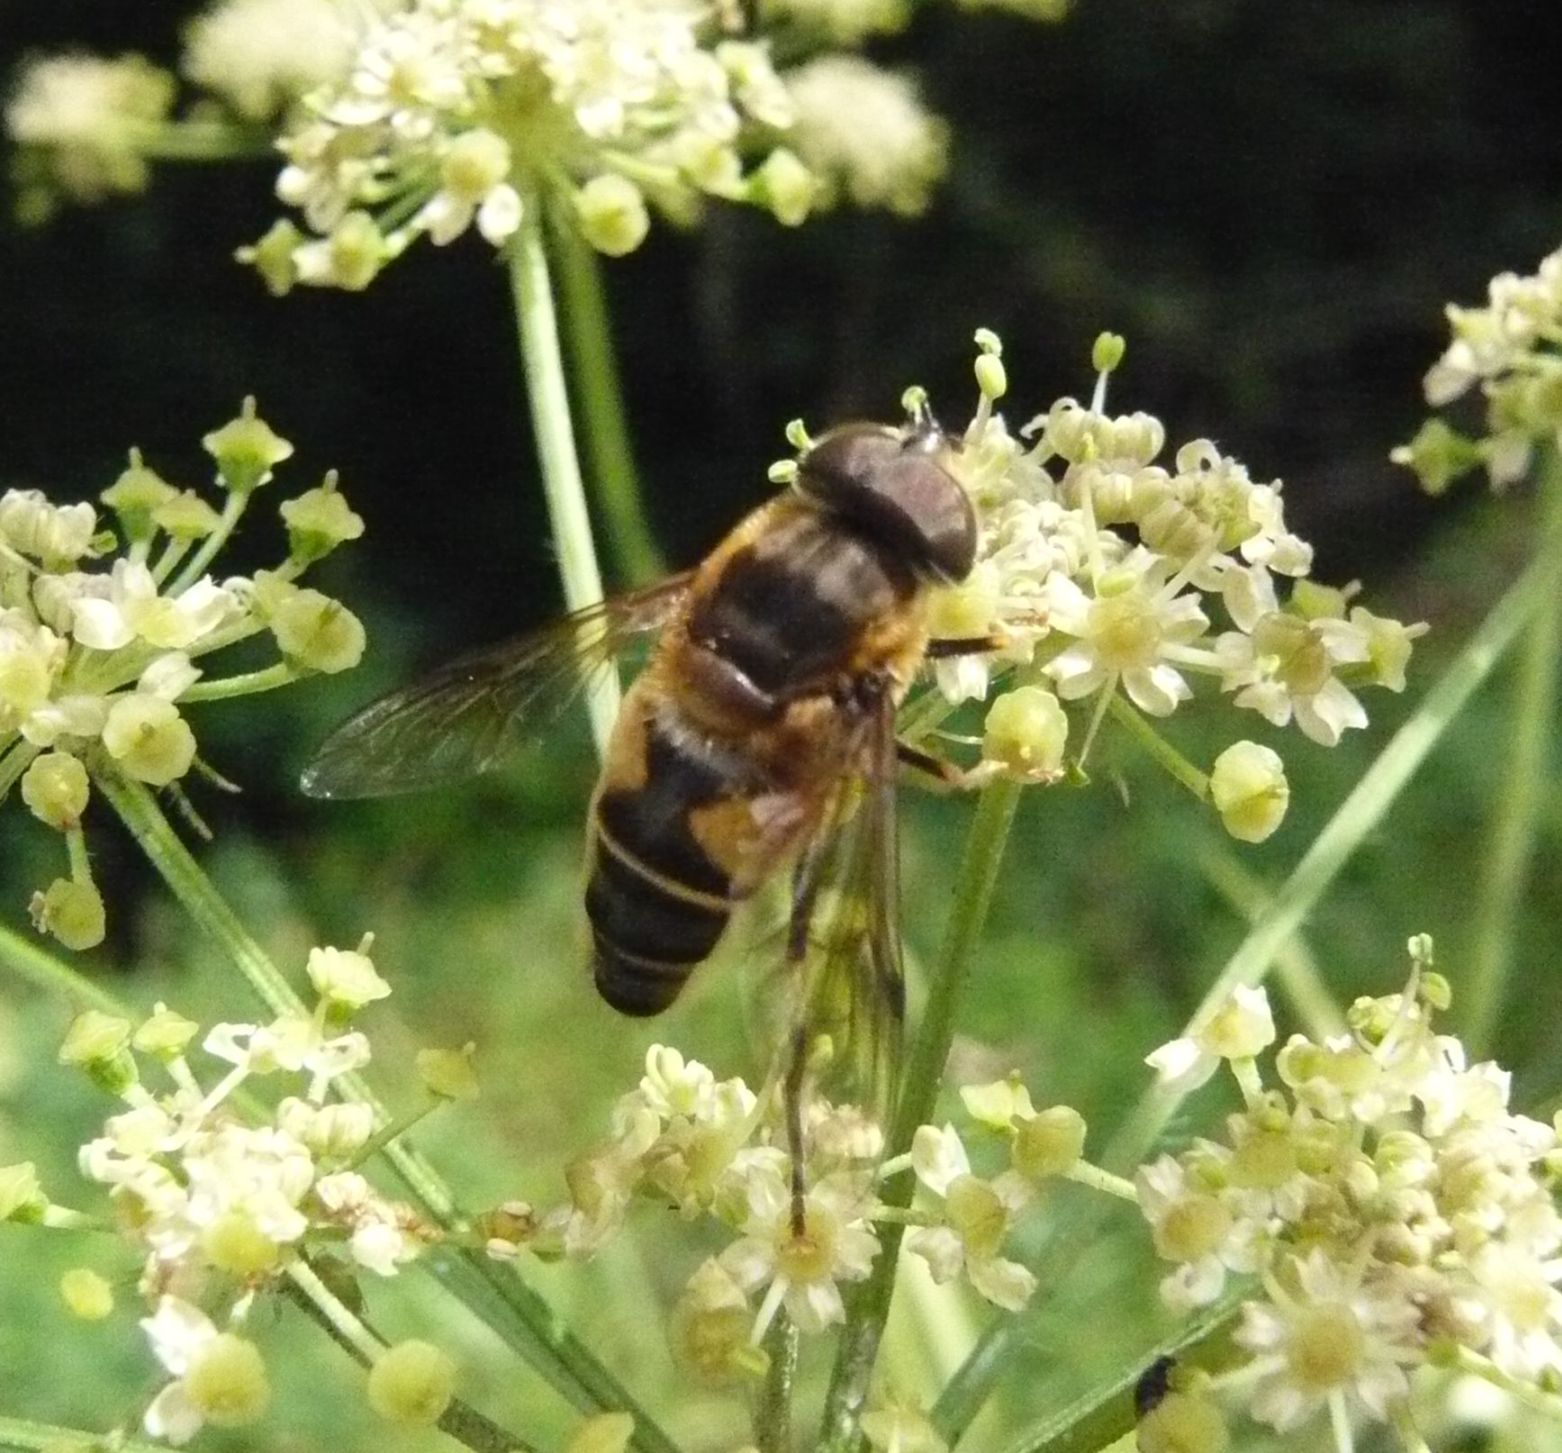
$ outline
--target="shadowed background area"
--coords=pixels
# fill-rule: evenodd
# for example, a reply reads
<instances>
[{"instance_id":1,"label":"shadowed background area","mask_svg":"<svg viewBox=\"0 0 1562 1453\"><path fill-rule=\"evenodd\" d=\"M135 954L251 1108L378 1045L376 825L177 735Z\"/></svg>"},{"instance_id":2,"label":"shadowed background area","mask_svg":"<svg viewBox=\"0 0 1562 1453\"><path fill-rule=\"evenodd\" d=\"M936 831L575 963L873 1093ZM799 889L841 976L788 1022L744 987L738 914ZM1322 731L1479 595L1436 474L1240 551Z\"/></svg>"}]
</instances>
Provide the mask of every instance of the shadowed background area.
<instances>
[{"instance_id":1,"label":"shadowed background area","mask_svg":"<svg viewBox=\"0 0 1562 1453\"><path fill-rule=\"evenodd\" d=\"M691 562L760 498L787 420L891 415L906 383L921 381L948 419L967 417L974 328L999 332L1019 417L1090 389L1090 341L1105 327L1129 339L1112 404L1158 414L1175 442L1208 433L1262 479L1283 476L1292 524L1317 544L1320 578L1369 582L1369 604L1437 626L1413 679L1428 681L1525 555L1525 506L1468 489L1432 504L1386 456L1424 417L1419 378L1445 344L1444 301L1479 302L1493 273L1530 270L1562 237L1562 8L1446 0L1079 0L1076 15L1051 27L929 4L874 57L913 69L954 132L951 172L928 216L914 224L844 211L788 232L764 216L719 209L687 236L658 225L638 253L607 266L616 338L649 514L669 562ZM259 699L200 708L202 751L246 792L209 805L219 840L201 853L257 932L295 969L308 945L380 933L377 959L398 990L373 1033L391 1064L421 1043L479 1040L488 1096L429 1146L474 1202L556 1196L561 1162L595 1135L652 1039L669 1038L728 1072L757 1070L743 973L705 975L669 1022L647 1028L616 1021L592 999L578 941L580 823L592 768L583 728L512 773L433 800L333 807L304 803L291 786L311 747L342 714L425 663L547 618L560 600L531 448L505 274L476 239L415 250L360 296L302 290L276 301L231 256L276 216L270 164L160 167L147 195L0 231L0 486L43 486L58 500L93 497L116 477L131 443L181 485L206 477L199 440L249 394L298 451L284 477L292 494L333 466L369 531L320 573L368 622L372 652L361 670ZM1242 931L1198 864L1225 846L1194 804L1132 759L1100 762L1096 790L1027 801L964 1019L961 1079L1018 1066L1038 1093L1108 1122L1144 1083L1139 1057L1170 1035ZM1456 973L1466 916L1460 901L1504 751L1500 682L1352 866L1310 929L1326 977L1345 998L1399 983L1406 935L1431 930ZM162 994L195 1018L246 1011L105 811L97 812L91 846L112 911L109 945L87 959L146 1002ZM1122 1227L1083 1268L1079 1298L1037 1319L1033 1380L1004 1411L1015 1419L1057 1400L1152 1315L1143 1241ZM672 1298L695 1259L616 1250L603 1270L551 1283L704 1449L734 1446L733 1406L689 1396L634 1324L637 1296ZM0 1160L39 1159L88 1135L104 1106L51 1065L64 1011L0 987ZM0 0L0 58L73 49L174 58L186 5ZM1545 782L1540 855L1519 945L1529 988L1501 1043L1529 1101L1562 1087L1547 1033L1559 1002L1545 905L1562 892L1562 809ZM1404 712L1380 695L1371 728L1332 752L1287 738L1293 821L1246 861L1264 883L1279 881ZM26 1394L37 1416L115 1418L145 1374L142 1348L60 1332L76 1375ZM916 801L907 833L908 933L914 957L936 943L965 803ZM0 915L21 924L28 893L52 874L59 843L19 811L0 813ZM12 1287L0 1288L0 1369L66 1321L49 1294ZM505 1385L502 1361L472 1332L473 1397L515 1400L546 1429L560 1418ZM280 545L267 502L229 557L235 571L272 562ZM312 1446L328 1415L300 1402L277 1423L276 1448ZM414 1331L427 1303L393 1288L385 1320ZM1179 720L1171 734L1197 760L1219 724Z\"/></svg>"}]
</instances>

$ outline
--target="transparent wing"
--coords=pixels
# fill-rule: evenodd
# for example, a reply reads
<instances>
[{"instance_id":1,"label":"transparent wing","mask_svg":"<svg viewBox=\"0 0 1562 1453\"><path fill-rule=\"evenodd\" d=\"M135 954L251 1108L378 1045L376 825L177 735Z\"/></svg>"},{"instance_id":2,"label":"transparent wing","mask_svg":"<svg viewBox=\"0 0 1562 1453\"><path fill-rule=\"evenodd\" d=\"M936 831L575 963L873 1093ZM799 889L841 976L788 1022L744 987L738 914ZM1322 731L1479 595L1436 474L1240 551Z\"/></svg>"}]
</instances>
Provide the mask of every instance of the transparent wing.
<instances>
[{"instance_id":1,"label":"transparent wing","mask_svg":"<svg viewBox=\"0 0 1562 1453\"><path fill-rule=\"evenodd\" d=\"M899 857L896 824L896 761L893 708L889 701L865 729L859 771L842 782L825 822L797 869L787 947L793 1028L782 1053L789 1058L783 1074L791 1095L800 1092L805 1075L812 1069L831 1098L859 1104L883 1123L894 1107L904 1011L904 978L900 929ZM830 1053L819 1054L827 1038Z\"/></svg>"},{"instance_id":2,"label":"transparent wing","mask_svg":"<svg viewBox=\"0 0 1562 1453\"><path fill-rule=\"evenodd\" d=\"M690 577L686 572L649 588L607 600L573 613L547 627L461 657L364 708L335 731L320 748L301 776L302 790L319 798L363 798L427 789L461 781L490 770L539 734L633 638L664 626L684 598Z\"/></svg>"}]
</instances>

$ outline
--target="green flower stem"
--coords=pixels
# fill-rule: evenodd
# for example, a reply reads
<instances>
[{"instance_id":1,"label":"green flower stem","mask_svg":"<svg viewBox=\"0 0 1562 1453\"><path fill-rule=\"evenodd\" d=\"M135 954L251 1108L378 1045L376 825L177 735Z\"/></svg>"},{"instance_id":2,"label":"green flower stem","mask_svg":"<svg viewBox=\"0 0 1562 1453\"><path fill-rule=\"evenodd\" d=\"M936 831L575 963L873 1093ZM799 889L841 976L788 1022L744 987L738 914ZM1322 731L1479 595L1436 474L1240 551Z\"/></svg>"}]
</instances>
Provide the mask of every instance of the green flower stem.
<instances>
[{"instance_id":1,"label":"green flower stem","mask_svg":"<svg viewBox=\"0 0 1562 1453\"><path fill-rule=\"evenodd\" d=\"M0 1450L23 1450L27 1453L42 1453L51 1449L78 1448L94 1449L111 1446L119 1453L167 1453L166 1446L126 1436L118 1432L107 1435L13 1417L0 1417Z\"/></svg>"},{"instance_id":2,"label":"green flower stem","mask_svg":"<svg viewBox=\"0 0 1562 1453\"><path fill-rule=\"evenodd\" d=\"M908 1152L918 1127L930 1120L942 1081L954 1029L955 1013L989 909L1022 788L1013 780L998 778L980 792L954 889L952 911L940 953L931 972L927 1001L904 1073L886 1152L892 1157ZM820 1446L824 1453L851 1453L859 1441L857 1422L868 1388L893 1295L903 1227L887 1225L871 1277L853 1299L841 1335L821 1428ZM905 1176L886 1188L883 1199L890 1209L907 1208L917 1187L915 1177Z\"/></svg>"},{"instance_id":3,"label":"green flower stem","mask_svg":"<svg viewBox=\"0 0 1562 1453\"><path fill-rule=\"evenodd\" d=\"M765 1338L769 1363L754 1411L753 1428L758 1453L788 1453L792 1445L791 1422L791 1404L799 1350L798 1330L784 1310L778 1313Z\"/></svg>"},{"instance_id":4,"label":"green flower stem","mask_svg":"<svg viewBox=\"0 0 1562 1453\"><path fill-rule=\"evenodd\" d=\"M274 137L264 128L213 122L140 123L124 121L117 123L122 134L137 154L153 161L226 161L244 159L265 160L275 155Z\"/></svg>"},{"instance_id":5,"label":"green flower stem","mask_svg":"<svg viewBox=\"0 0 1562 1453\"><path fill-rule=\"evenodd\" d=\"M1289 940L1357 847L1375 829L1407 782L1524 626L1540 610L1553 607L1562 576L1562 531L1560 527L1544 539L1538 556L1506 592L1334 814L1230 958L1184 1031L1196 1030L1238 985L1258 982L1282 945ZM932 1421L947 1438L963 1432L1012 1357L1028 1339L1026 1318L1014 1317L993 1322L939 1398ZM1131 1174L1182 1102L1182 1095L1156 1083L1145 1094L1118 1131L1103 1160L1110 1170ZM1069 1224L1048 1247L1047 1266L1061 1276L1097 1230L1099 1217L1085 1214Z\"/></svg>"},{"instance_id":6,"label":"green flower stem","mask_svg":"<svg viewBox=\"0 0 1562 1453\"><path fill-rule=\"evenodd\" d=\"M337 1297L305 1262L295 1262L288 1268L295 1304L364 1367L371 1367L388 1344ZM534 1445L501 1427L459 1399L454 1399L436 1424L445 1433L478 1453L538 1453Z\"/></svg>"},{"instance_id":7,"label":"green flower stem","mask_svg":"<svg viewBox=\"0 0 1562 1453\"><path fill-rule=\"evenodd\" d=\"M188 559L173 581L164 591L165 595L176 596L184 592L199 579L228 541L247 509L251 491L235 491L229 490L217 526L202 542L195 554Z\"/></svg>"},{"instance_id":8,"label":"green flower stem","mask_svg":"<svg viewBox=\"0 0 1562 1453\"><path fill-rule=\"evenodd\" d=\"M480 1252L451 1258L443 1282L517 1351L566 1399L582 1411L625 1410L636 1419L635 1446L645 1453L677 1453L676 1445L598 1359L564 1326L546 1300L523 1283L513 1269L503 1268ZM260 945L253 939L178 837L147 787L105 772L97 778L100 787L195 923L222 948L262 999L276 1014L303 1015L308 1012ZM460 1221L451 1192L435 1170L407 1142L398 1140L384 1147L389 1162L432 1218L445 1227L458 1227ZM390 1119L385 1108L359 1074L337 1080L344 1097L370 1106L379 1122Z\"/></svg>"},{"instance_id":9,"label":"green flower stem","mask_svg":"<svg viewBox=\"0 0 1562 1453\"><path fill-rule=\"evenodd\" d=\"M59 995L81 1008L89 1008L120 1017L133 1017L118 999L71 966L7 926L0 924L0 963L26 981L47 992Z\"/></svg>"},{"instance_id":10,"label":"green flower stem","mask_svg":"<svg viewBox=\"0 0 1562 1453\"><path fill-rule=\"evenodd\" d=\"M1403 1453L1433 1453L1417 1426L1408 1401L1402 1401L1390 1408L1390 1419L1400 1443Z\"/></svg>"},{"instance_id":11,"label":"green flower stem","mask_svg":"<svg viewBox=\"0 0 1562 1453\"><path fill-rule=\"evenodd\" d=\"M198 681L187 689L179 698L180 704L228 699L278 688L299 680L309 673L299 671L284 660L267 667L229 677Z\"/></svg>"},{"instance_id":12,"label":"green flower stem","mask_svg":"<svg viewBox=\"0 0 1562 1453\"><path fill-rule=\"evenodd\" d=\"M1504 774L1491 826L1475 908L1470 970L1462 996L1464 1038L1474 1058L1486 1055L1502 1010L1512 974L1514 937L1534 849L1550 753L1557 716L1559 664L1562 660L1562 603L1553 602L1550 609L1539 611L1527 630L1519 657L1511 711L1511 736L1502 760ZM1562 451L1550 449L1542 456L1540 509L1545 535L1555 535L1562 520Z\"/></svg>"},{"instance_id":13,"label":"green flower stem","mask_svg":"<svg viewBox=\"0 0 1562 1453\"><path fill-rule=\"evenodd\" d=\"M1324 981L1301 933L1291 936L1276 953L1275 974L1280 986L1311 1037L1319 1041L1347 1030L1346 1020ZM1203 855L1201 865L1207 881L1252 924L1260 918L1268 901L1265 889L1237 858L1228 851L1211 851Z\"/></svg>"},{"instance_id":14,"label":"green flower stem","mask_svg":"<svg viewBox=\"0 0 1562 1453\"><path fill-rule=\"evenodd\" d=\"M541 200L536 195L527 199L521 222L508 250L510 276L529 402L553 540L557 554L567 608L573 612L601 601L603 593L573 429L552 293ZM620 695L617 673L609 663L588 686L588 706L599 755L604 754L618 709Z\"/></svg>"},{"instance_id":15,"label":"green flower stem","mask_svg":"<svg viewBox=\"0 0 1562 1453\"><path fill-rule=\"evenodd\" d=\"M1508 1393L1527 1406L1558 1422L1562 1422L1562 1397L1544 1390L1534 1382L1508 1374L1489 1358L1467 1347L1459 1346L1453 1353L1453 1365L1462 1371L1481 1378Z\"/></svg>"},{"instance_id":16,"label":"green flower stem","mask_svg":"<svg viewBox=\"0 0 1562 1453\"><path fill-rule=\"evenodd\" d=\"M1096 1453L1132 1433L1137 1421L1134 1394L1138 1381L1157 1358L1164 1356L1217 1374L1241 1355L1231 1339L1239 1311L1238 1298L1228 1295L1166 1340L1137 1357L1127 1371L1089 1391L1051 1417L1023 1433L1004 1449L1004 1453Z\"/></svg>"},{"instance_id":17,"label":"green flower stem","mask_svg":"<svg viewBox=\"0 0 1562 1453\"><path fill-rule=\"evenodd\" d=\"M645 513L624 406L620 374L616 363L600 258L573 227L559 226L553 232L573 375L583 416L584 435L596 492L595 497L620 577L627 585L643 585L665 574L666 568Z\"/></svg>"},{"instance_id":18,"label":"green flower stem","mask_svg":"<svg viewBox=\"0 0 1562 1453\"><path fill-rule=\"evenodd\" d=\"M1209 778L1166 740L1127 699L1113 691L1109 704L1110 714L1144 752L1168 771L1171 776L1201 801L1207 801L1209 796Z\"/></svg>"},{"instance_id":19,"label":"green flower stem","mask_svg":"<svg viewBox=\"0 0 1562 1453\"><path fill-rule=\"evenodd\" d=\"M1082 1160L1062 1174L1064 1178L1100 1192L1138 1205L1138 1197L1136 1189L1132 1181Z\"/></svg>"}]
</instances>

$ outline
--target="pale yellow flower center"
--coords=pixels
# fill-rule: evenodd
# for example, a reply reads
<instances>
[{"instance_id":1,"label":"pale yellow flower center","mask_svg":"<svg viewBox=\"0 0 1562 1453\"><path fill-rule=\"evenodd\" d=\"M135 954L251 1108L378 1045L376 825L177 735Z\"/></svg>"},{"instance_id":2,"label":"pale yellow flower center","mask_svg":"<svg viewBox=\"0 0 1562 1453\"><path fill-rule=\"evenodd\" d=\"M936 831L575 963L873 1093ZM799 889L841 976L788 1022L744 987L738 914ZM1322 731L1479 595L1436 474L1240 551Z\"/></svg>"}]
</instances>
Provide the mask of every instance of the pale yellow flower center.
<instances>
[{"instance_id":1,"label":"pale yellow flower center","mask_svg":"<svg viewBox=\"0 0 1562 1453\"><path fill-rule=\"evenodd\" d=\"M1366 1338L1358 1320L1349 1307L1341 1303L1325 1303L1303 1309L1294 1325L1287 1347L1287 1360L1292 1376L1305 1388L1324 1392L1349 1382L1359 1370L1367 1349Z\"/></svg>"}]
</instances>

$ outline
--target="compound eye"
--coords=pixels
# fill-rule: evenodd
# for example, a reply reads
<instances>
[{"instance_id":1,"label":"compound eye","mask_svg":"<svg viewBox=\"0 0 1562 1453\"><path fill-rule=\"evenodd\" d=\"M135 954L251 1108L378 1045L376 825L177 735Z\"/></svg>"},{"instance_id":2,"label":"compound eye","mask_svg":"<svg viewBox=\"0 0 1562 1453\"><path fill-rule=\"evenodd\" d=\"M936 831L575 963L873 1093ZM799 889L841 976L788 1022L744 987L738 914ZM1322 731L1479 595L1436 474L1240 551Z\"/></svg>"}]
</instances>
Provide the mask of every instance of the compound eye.
<instances>
[{"instance_id":1,"label":"compound eye","mask_svg":"<svg viewBox=\"0 0 1562 1453\"><path fill-rule=\"evenodd\" d=\"M891 544L914 573L945 580L964 580L974 561L977 533L975 515L964 489L937 460L943 438L932 431L905 432L875 424L846 425L825 435L802 459L797 488L821 506Z\"/></svg>"}]
</instances>

